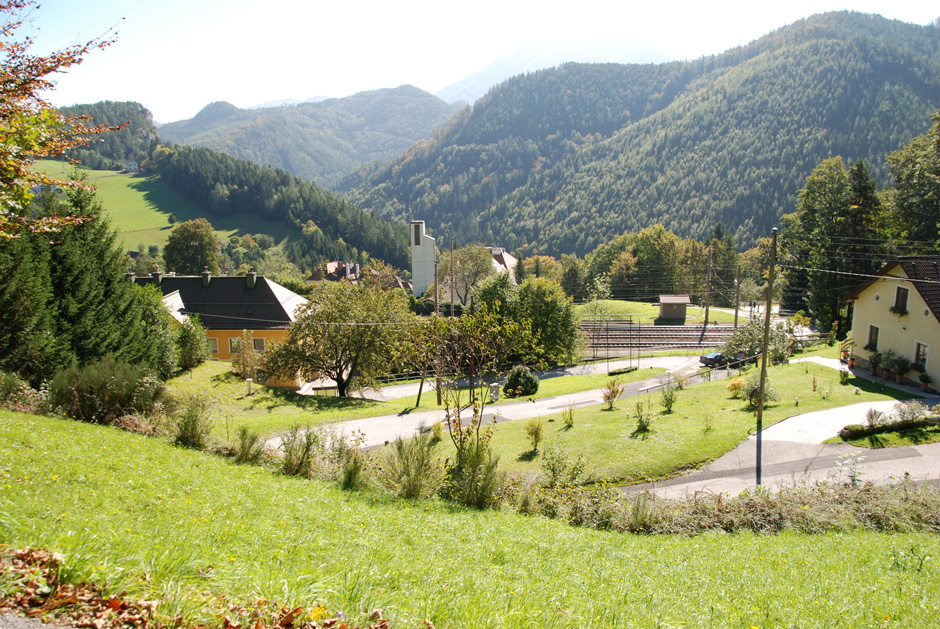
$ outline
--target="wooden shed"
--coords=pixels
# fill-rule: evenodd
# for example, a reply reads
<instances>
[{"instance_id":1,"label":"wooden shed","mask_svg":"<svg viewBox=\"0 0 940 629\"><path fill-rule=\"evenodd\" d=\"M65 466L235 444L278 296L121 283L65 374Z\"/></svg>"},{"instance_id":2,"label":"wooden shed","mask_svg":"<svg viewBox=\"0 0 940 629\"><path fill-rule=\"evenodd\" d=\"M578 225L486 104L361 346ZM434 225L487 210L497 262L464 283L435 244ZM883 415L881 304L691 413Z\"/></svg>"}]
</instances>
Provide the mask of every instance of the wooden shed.
<instances>
[{"instance_id":1,"label":"wooden shed","mask_svg":"<svg viewBox=\"0 0 940 629\"><path fill-rule=\"evenodd\" d=\"M684 323L687 315L687 306L690 302L689 295L659 295L660 305L660 311L659 318L665 320L680 322Z\"/></svg>"}]
</instances>

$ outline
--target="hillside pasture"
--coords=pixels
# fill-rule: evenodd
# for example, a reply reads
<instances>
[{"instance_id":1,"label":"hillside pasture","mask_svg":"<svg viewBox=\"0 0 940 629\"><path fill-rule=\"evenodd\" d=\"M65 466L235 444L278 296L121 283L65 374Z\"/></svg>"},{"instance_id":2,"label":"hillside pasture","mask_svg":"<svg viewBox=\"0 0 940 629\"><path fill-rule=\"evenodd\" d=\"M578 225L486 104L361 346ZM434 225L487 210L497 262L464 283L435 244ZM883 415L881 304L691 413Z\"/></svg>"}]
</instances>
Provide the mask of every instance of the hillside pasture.
<instances>
[{"instance_id":1,"label":"hillside pasture","mask_svg":"<svg viewBox=\"0 0 940 629\"><path fill-rule=\"evenodd\" d=\"M115 230L119 241L123 241L125 250L136 250L140 244L145 249L151 245L164 246L173 226L169 221L171 214L179 222L205 217L213 226L218 237L224 239L248 234L263 233L272 235L278 243L293 234L293 230L280 221L271 221L255 215L238 214L224 217L214 217L164 184L158 175L82 169L88 183L96 187L98 194ZM41 160L34 165L35 169L54 177L63 178L68 176L68 165L61 161Z\"/></svg>"}]
</instances>

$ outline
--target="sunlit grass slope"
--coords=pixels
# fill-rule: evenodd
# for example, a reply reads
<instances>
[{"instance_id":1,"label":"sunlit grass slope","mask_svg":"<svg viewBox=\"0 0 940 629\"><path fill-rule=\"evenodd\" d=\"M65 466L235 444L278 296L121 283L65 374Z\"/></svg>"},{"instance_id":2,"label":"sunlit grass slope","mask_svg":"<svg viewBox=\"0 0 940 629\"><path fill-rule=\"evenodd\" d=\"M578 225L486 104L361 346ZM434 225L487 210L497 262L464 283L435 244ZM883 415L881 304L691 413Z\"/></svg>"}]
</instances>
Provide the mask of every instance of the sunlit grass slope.
<instances>
[{"instance_id":1,"label":"sunlit grass slope","mask_svg":"<svg viewBox=\"0 0 940 629\"><path fill-rule=\"evenodd\" d=\"M908 561L909 554L940 556L939 538L921 534L750 535L712 534L692 538L635 536L575 528L553 521L506 512L472 512L433 501L418 503L345 493L329 485L283 477L108 428L2 411L0 421L0 542L14 546L38 546L65 553L64 578L105 583L108 592L157 601L159 619L221 626L230 602L250 605L261 598L308 608L319 603L359 624L363 609L382 608L394 627L418 627L428 618L439 628L524 627L802 627L931 627L940 615L936 586L940 573L938 561Z\"/></svg>"}]
</instances>

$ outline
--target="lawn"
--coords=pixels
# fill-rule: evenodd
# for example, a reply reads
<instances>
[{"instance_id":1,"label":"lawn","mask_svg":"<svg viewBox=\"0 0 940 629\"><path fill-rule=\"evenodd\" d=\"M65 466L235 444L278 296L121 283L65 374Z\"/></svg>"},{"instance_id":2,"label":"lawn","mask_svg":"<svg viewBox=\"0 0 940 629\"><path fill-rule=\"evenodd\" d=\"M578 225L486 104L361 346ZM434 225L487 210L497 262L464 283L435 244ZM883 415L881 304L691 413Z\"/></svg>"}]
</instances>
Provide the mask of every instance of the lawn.
<instances>
[{"instance_id":1,"label":"lawn","mask_svg":"<svg viewBox=\"0 0 940 629\"><path fill-rule=\"evenodd\" d=\"M242 425L265 436L284 431L294 425L311 425L377 416L399 414L438 408L435 394L429 383L425 384L420 407L415 408L416 396L410 396L384 402L359 398L343 398L324 396L304 396L290 390L254 384L252 394L248 396L246 382L230 372L230 362L210 361L167 382L169 392L177 396L205 394L213 399L214 435L229 442ZM537 394L526 398L536 399L601 388L610 378L605 374L547 378L542 380ZM639 370L618 378L624 383L652 377L665 371L659 368ZM503 398L502 402L515 401Z\"/></svg>"},{"instance_id":2,"label":"lawn","mask_svg":"<svg viewBox=\"0 0 940 629\"><path fill-rule=\"evenodd\" d=\"M381 608L395 627L420 627L427 618L438 628L537 627L731 627L929 627L940 617L936 585L940 572L940 540L934 535L860 532L812 535L707 534L695 537L639 536L575 528L556 521L506 512L470 511L433 500L417 503L371 494L344 493L331 485L285 477L110 428L0 411L0 543L10 547L37 546L64 554L63 580L105 583L105 594L155 601L158 623L221 627L247 621L245 610L263 599L289 607L324 605L329 616L343 610L348 624L369 624L361 611ZM0 575L0 588L10 586Z\"/></svg>"},{"instance_id":3,"label":"lawn","mask_svg":"<svg viewBox=\"0 0 940 629\"><path fill-rule=\"evenodd\" d=\"M664 414L659 392L618 400L611 412L600 406L576 409L574 427L564 428L561 413L545 416L546 438L544 445L555 443L566 448L572 456L584 455L593 478L628 483L673 477L679 472L707 464L735 447L755 430L754 412L744 400L731 398L726 388L727 379L693 386L680 391L672 413ZM909 399L911 395L854 377L845 385L840 385L838 371L810 363L777 365L768 369L768 381L779 399L767 404L763 419L765 427L794 415L861 402L894 399ZM526 419L498 424L492 442L506 470L519 473L534 472L540 469L540 455L534 453L525 430ZM651 427L647 432L637 431L637 404L652 414ZM441 456L450 456L452 445L444 438ZM757 374L755 367L743 375Z\"/></svg>"},{"instance_id":4,"label":"lawn","mask_svg":"<svg viewBox=\"0 0 940 629\"><path fill-rule=\"evenodd\" d=\"M269 221L254 215L235 215L224 217L210 217L201 208L162 183L159 176L144 174L119 174L112 171L86 170L88 183L96 187L99 196L117 234L118 241L123 241L125 250L139 250L141 244L145 249L151 245L164 246L172 227L169 220L171 213L179 222L204 217L212 223L218 237L223 238L251 233L269 233L279 242L293 232L281 221ZM59 178L67 177L61 161L41 160L34 165L35 169Z\"/></svg>"},{"instance_id":5,"label":"lawn","mask_svg":"<svg viewBox=\"0 0 940 629\"><path fill-rule=\"evenodd\" d=\"M601 308L600 312L618 317L633 316L635 322L651 323L658 318L660 309L658 304L618 300L600 300ZM686 325L701 325L704 321L704 308L689 305L687 309ZM721 323L734 323L734 312L726 312L712 307L709 312L709 321L717 321ZM580 319L591 319L594 315L593 304L589 302L576 306L576 311ZM746 317L739 317L739 323L746 323Z\"/></svg>"}]
</instances>

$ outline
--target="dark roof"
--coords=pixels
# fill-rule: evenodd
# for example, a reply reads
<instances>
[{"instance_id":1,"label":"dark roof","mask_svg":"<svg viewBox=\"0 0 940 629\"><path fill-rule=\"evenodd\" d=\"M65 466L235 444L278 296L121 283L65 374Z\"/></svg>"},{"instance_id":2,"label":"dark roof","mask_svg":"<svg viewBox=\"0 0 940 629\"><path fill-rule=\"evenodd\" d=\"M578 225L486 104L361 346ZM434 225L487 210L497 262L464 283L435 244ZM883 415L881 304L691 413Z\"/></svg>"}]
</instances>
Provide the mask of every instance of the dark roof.
<instances>
[{"instance_id":1,"label":"dark roof","mask_svg":"<svg viewBox=\"0 0 940 629\"><path fill-rule=\"evenodd\" d=\"M892 277L889 273L899 265L908 279L924 300L936 318L940 321L940 256L900 256L894 261L888 263L875 273L880 277ZM860 286L847 295L843 301L855 300L857 296L875 282L877 278L869 281Z\"/></svg>"},{"instance_id":2,"label":"dark roof","mask_svg":"<svg viewBox=\"0 0 940 629\"><path fill-rule=\"evenodd\" d=\"M152 276L133 280L140 285L158 285L165 296L177 290L184 305L183 313L189 315L196 314L207 329L221 329L232 330L249 329L256 330L288 328L294 319L295 311L308 300L262 276L255 277L254 287L249 287L249 279L245 276L212 276L206 286L201 276Z\"/></svg>"}]
</instances>

